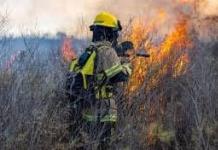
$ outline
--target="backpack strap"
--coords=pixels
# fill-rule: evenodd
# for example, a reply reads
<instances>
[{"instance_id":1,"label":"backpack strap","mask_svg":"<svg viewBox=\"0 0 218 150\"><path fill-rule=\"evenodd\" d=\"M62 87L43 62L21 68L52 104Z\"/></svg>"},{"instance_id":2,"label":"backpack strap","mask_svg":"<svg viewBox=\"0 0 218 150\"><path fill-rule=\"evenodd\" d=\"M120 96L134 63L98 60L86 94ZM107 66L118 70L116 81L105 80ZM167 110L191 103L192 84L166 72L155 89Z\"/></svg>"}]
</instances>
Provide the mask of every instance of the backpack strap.
<instances>
[{"instance_id":1,"label":"backpack strap","mask_svg":"<svg viewBox=\"0 0 218 150\"><path fill-rule=\"evenodd\" d=\"M79 59L77 59L73 60L70 66L70 71L73 72L77 73L81 73L81 74L83 78L83 87L84 89L88 89L88 76L94 76L96 74L95 70L96 66L96 62L98 61L97 55L98 51L103 50L105 46L106 47L108 47L110 46L104 43L93 43L87 48L86 48L85 52L81 55Z\"/></svg>"}]
</instances>

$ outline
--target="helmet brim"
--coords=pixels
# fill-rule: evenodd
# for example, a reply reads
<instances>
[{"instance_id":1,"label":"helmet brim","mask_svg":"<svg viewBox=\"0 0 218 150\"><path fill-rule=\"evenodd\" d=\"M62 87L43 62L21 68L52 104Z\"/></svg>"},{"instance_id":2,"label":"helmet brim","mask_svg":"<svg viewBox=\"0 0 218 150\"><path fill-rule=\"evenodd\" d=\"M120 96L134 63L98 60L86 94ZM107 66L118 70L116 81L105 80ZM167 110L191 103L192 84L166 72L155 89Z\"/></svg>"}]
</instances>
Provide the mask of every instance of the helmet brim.
<instances>
[{"instance_id":1,"label":"helmet brim","mask_svg":"<svg viewBox=\"0 0 218 150\"><path fill-rule=\"evenodd\" d=\"M89 27L90 29L90 31L94 31L95 27L100 26L100 27L111 28L114 30L112 31L121 31L122 29L122 27L119 20L118 23L118 27L116 28L108 26L100 25L94 24Z\"/></svg>"}]
</instances>

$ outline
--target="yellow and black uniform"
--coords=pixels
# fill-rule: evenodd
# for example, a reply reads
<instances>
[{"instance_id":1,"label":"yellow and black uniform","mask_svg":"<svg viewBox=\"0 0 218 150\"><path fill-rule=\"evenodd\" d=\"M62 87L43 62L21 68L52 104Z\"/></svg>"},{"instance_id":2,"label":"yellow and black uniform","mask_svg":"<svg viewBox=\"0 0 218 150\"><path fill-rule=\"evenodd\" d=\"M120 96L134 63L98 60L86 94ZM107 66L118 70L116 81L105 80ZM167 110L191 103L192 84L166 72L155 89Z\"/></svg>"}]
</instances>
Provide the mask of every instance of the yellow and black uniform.
<instances>
[{"instance_id":1,"label":"yellow and black uniform","mask_svg":"<svg viewBox=\"0 0 218 150\"><path fill-rule=\"evenodd\" d=\"M114 100L108 100L113 98L113 89L116 84L116 80L117 82L116 76L120 75L118 76L121 78L120 74L127 77L131 74L131 67L127 64L121 64L120 59L117 55L116 51L111 47L111 43L107 41L94 43L87 49L90 54L89 58L83 66L79 66L78 61L80 60L74 60L70 67L70 71L74 71L80 73L82 77L83 85L83 90L90 90L94 92L94 97L97 103L99 102L101 107L92 104L90 107L83 111L83 119L87 121L96 121L99 119L100 122L116 122L117 116L116 109L116 105ZM90 95L92 93L88 92Z\"/></svg>"},{"instance_id":2,"label":"yellow and black uniform","mask_svg":"<svg viewBox=\"0 0 218 150\"><path fill-rule=\"evenodd\" d=\"M129 76L131 72L130 64L121 64L121 61L116 52L114 48L117 46L117 39L119 35L118 32L122 30L121 24L117 18L111 14L107 12L100 12L96 17L94 21L93 25L90 26L90 29L93 33L92 43L78 59L73 60L70 66L70 72L74 75L70 79L70 84L67 85L70 92L69 92L72 110L72 114L76 116L71 119L77 122L74 123L74 128L71 129L76 136L79 132L78 128L83 128L82 124L85 125L85 131L88 135L90 143L97 144L99 149L105 149L105 147L109 142L111 134L112 125L116 123L117 119L117 107L115 99L115 89L118 83L122 82L127 81Z\"/></svg>"},{"instance_id":3,"label":"yellow and black uniform","mask_svg":"<svg viewBox=\"0 0 218 150\"><path fill-rule=\"evenodd\" d=\"M90 136L102 138L99 140L104 140L102 136L111 136L104 133L110 134L111 127L110 125L114 124L117 120L117 108L116 103L114 97L114 89L119 81L120 82L125 81L131 73L131 69L129 64L121 64L120 58L117 55L116 51L112 47L110 42L105 41L99 42L92 43L90 47L86 49L86 53L81 56L87 59L81 67L82 58L77 59L71 62L70 71L80 74L83 88L84 91L81 108L81 118L87 123L93 124L87 128L92 131L97 131ZM104 132L100 131L105 135L97 135L101 132L95 133L100 129L109 131ZM107 125L107 129L102 129L103 125L105 128Z\"/></svg>"}]
</instances>

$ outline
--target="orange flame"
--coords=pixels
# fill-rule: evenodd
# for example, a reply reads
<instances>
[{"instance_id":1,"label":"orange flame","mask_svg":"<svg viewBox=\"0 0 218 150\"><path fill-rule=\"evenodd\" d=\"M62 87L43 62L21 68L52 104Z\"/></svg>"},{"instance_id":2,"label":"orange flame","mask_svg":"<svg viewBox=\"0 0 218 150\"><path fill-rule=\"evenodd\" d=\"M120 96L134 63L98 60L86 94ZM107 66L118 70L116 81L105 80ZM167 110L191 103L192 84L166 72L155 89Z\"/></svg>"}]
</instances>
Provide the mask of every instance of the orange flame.
<instances>
[{"instance_id":1,"label":"orange flame","mask_svg":"<svg viewBox=\"0 0 218 150\"><path fill-rule=\"evenodd\" d=\"M160 52L158 56L157 56L159 61L165 62L168 61L168 62L166 65L170 66L172 68L167 68L169 73L169 69L170 69L172 74L176 76L179 75L181 75L185 72L181 70L184 70L186 66L186 65L188 62L188 55L186 51L184 51L188 48L191 48L192 44L188 34L188 20L183 18L179 20L175 27L174 31L168 35L165 40L161 45L160 48Z\"/></svg>"},{"instance_id":2,"label":"orange flame","mask_svg":"<svg viewBox=\"0 0 218 150\"><path fill-rule=\"evenodd\" d=\"M132 26L132 30L130 34L130 39L134 44L136 52L139 49L145 49L147 50L152 54L156 49L151 42L149 38L150 34L156 32L157 27L162 25L165 21L167 16L166 12L164 10L160 9L157 16L150 21L146 24L144 22L143 18L138 19L138 18L133 21ZM128 90L132 92L137 90L141 85L143 83L149 66L148 64L148 60L146 60L143 58L137 58L132 61L134 67L133 74L130 80Z\"/></svg>"},{"instance_id":3,"label":"orange flame","mask_svg":"<svg viewBox=\"0 0 218 150\"><path fill-rule=\"evenodd\" d=\"M147 132L146 136L148 145L154 143L157 138L158 134L154 134L159 130L163 130L161 124L162 118L165 114L168 100L166 97L166 92L164 89L165 84L164 79L174 79L179 77L183 75L187 72L188 65L190 61L189 56L189 51L192 47L193 43L189 34L189 29L191 21L190 17L187 13L180 10L176 11L173 19L172 24L166 29L162 28L162 26L166 27L165 24L168 25L168 21L173 17L168 12L161 9L153 19L149 20L144 19L146 18L135 18L132 23L131 29L129 35L127 35L127 40L131 40L135 46L135 51L142 49L146 50L150 54L150 58L147 59L143 58L136 58L132 60L133 68L133 73L130 79L129 83L127 87L127 96L130 96L127 100L129 104L135 100L131 97L132 94L136 94L138 92L142 92L140 98L146 98L146 93L152 93L153 88L159 92L155 97L149 96L154 101L149 101L148 106L148 110L144 109L140 109L140 113L146 113L147 127ZM185 6L190 5L190 9L194 8L192 4L194 0L176 0L180 4ZM165 30L164 31L164 37L161 29ZM160 36L160 39L155 37Z\"/></svg>"},{"instance_id":4,"label":"orange flame","mask_svg":"<svg viewBox=\"0 0 218 150\"><path fill-rule=\"evenodd\" d=\"M76 55L74 49L72 47L72 39L67 37L65 39L64 37L63 43L61 49L62 56L64 60L64 61L69 62L76 58Z\"/></svg>"},{"instance_id":5,"label":"orange flame","mask_svg":"<svg viewBox=\"0 0 218 150\"><path fill-rule=\"evenodd\" d=\"M155 45L151 42L148 35L155 31L156 28L165 22L166 12L165 14L162 10L157 17L152 20L150 24L144 25L138 21L133 22L132 32L130 37L133 42L136 46L136 50L142 48L147 50L151 54L150 58L146 60L143 58L136 58L133 62L134 69L133 74L130 80L128 88L129 92L133 92L140 88L144 82L145 78L149 78L147 86L151 88L156 86L161 80L165 75L170 74L174 77L180 76L185 73L187 64L188 64L189 60L186 50L191 47L192 44L188 34L188 19L184 16L180 16L180 17L174 27L174 28L165 38L159 45Z\"/></svg>"}]
</instances>

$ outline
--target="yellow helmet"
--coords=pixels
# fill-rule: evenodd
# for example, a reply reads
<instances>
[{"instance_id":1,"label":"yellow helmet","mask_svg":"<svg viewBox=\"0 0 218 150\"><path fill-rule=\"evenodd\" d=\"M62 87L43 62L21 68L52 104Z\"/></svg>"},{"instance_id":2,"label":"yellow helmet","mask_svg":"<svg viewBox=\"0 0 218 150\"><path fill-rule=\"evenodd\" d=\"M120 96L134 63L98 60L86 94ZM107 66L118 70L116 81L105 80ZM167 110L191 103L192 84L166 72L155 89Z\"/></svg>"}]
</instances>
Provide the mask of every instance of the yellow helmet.
<instances>
[{"instance_id":1,"label":"yellow helmet","mask_svg":"<svg viewBox=\"0 0 218 150\"><path fill-rule=\"evenodd\" d=\"M94 23L91 27L94 26L100 26L114 28L116 30L121 30L122 28L120 24L120 22L115 16L108 12L103 12L99 13L95 18Z\"/></svg>"}]
</instances>

